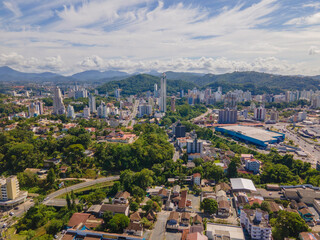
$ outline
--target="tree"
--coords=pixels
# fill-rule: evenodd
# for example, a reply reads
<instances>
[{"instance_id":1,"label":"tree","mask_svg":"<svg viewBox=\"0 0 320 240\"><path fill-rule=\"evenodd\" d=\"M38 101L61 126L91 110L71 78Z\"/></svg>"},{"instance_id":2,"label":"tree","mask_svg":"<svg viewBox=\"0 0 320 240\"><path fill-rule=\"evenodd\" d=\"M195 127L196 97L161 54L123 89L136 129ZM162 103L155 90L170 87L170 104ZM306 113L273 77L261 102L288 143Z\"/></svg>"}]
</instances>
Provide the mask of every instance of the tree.
<instances>
[{"instance_id":1,"label":"tree","mask_svg":"<svg viewBox=\"0 0 320 240\"><path fill-rule=\"evenodd\" d=\"M51 225L47 226L46 231L48 234L54 235L61 230L64 225L63 221L58 219L53 219L50 223L50 224Z\"/></svg>"},{"instance_id":2,"label":"tree","mask_svg":"<svg viewBox=\"0 0 320 240\"><path fill-rule=\"evenodd\" d=\"M110 211L105 211L102 216L102 218L106 224L107 223L113 218L113 213Z\"/></svg>"},{"instance_id":3,"label":"tree","mask_svg":"<svg viewBox=\"0 0 320 240\"><path fill-rule=\"evenodd\" d=\"M130 210L136 212L139 208L139 204L136 202L131 202L130 205Z\"/></svg>"},{"instance_id":4,"label":"tree","mask_svg":"<svg viewBox=\"0 0 320 240\"><path fill-rule=\"evenodd\" d=\"M296 238L298 238L299 234L299 233L308 231L309 229L306 223L305 222L298 213L283 211L279 211L277 218L273 218L270 222L271 224L274 228L272 236L277 240L280 240L291 237Z\"/></svg>"},{"instance_id":5,"label":"tree","mask_svg":"<svg viewBox=\"0 0 320 240\"><path fill-rule=\"evenodd\" d=\"M216 200L212 199L209 199L207 198L203 200L200 205L200 210L204 210L204 212L206 212L210 214L212 214L216 213L217 209L218 209L218 205Z\"/></svg>"},{"instance_id":6,"label":"tree","mask_svg":"<svg viewBox=\"0 0 320 240\"><path fill-rule=\"evenodd\" d=\"M237 165L236 161L232 160L229 165L227 169L227 177L230 178L236 178L238 176L237 171Z\"/></svg>"},{"instance_id":7,"label":"tree","mask_svg":"<svg viewBox=\"0 0 320 240\"><path fill-rule=\"evenodd\" d=\"M70 211L72 206L70 196L67 192L66 198L67 206Z\"/></svg>"},{"instance_id":8,"label":"tree","mask_svg":"<svg viewBox=\"0 0 320 240\"><path fill-rule=\"evenodd\" d=\"M261 204L261 210L265 211L269 213L271 212L269 211L271 211L269 202L265 201L264 200Z\"/></svg>"},{"instance_id":9,"label":"tree","mask_svg":"<svg viewBox=\"0 0 320 240\"><path fill-rule=\"evenodd\" d=\"M109 228L111 232L120 233L124 232L123 231L128 225L130 221L130 220L126 215L122 214L115 214L112 219L108 222L108 228Z\"/></svg>"},{"instance_id":10,"label":"tree","mask_svg":"<svg viewBox=\"0 0 320 240\"><path fill-rule=\"evenodd\" d=\"M55 183L56 177L53 167L52 169L51 167L47 175L47 179L46 180L48 185L51 186Z\"/></svg>"}]
</instances>

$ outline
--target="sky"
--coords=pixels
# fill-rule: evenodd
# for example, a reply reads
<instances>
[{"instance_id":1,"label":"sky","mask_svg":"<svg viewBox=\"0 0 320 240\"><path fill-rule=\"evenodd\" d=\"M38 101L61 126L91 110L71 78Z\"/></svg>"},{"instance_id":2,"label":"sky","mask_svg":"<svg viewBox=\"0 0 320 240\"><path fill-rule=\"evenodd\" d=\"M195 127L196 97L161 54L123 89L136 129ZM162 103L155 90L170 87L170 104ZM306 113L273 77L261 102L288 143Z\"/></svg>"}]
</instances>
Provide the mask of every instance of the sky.
<instances>
[{"instance_id":1,"label":"sky","mask_svg":"<svg viewBox=\"0 0 320 240\"><path fill-rule=\"evenodd\" d=\"M44 72L48 71L66 75L88 70L118 70L130 73L156 71L197 72L218 74L236 71L255 71L288 75L320 75L320 0L180 0L26 0L0 0L0 66L8 66L20 71L31 72Z\"/></svg>"}]
</instances>

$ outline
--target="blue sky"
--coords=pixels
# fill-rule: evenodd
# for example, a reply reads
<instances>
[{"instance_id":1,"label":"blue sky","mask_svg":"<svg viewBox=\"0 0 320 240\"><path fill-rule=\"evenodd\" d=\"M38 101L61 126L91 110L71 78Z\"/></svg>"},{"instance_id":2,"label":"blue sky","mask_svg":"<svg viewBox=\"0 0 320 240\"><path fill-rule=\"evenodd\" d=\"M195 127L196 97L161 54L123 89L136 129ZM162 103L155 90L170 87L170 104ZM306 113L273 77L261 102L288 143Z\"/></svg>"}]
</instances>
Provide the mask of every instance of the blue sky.
<instances>
[{"instance_id":1,"label":"blue sky","mask_svg":"<svg viewBox=\"0 0 320 240\"><path fill-rule=\"evenodd\" d=\"M171 0L160 1L155 0L4 0L0 2L0 66L6 65L18 70L30 72L50 71L63 74L69 74L90 69L103 70L120 70L129 72L154 70L161 71L186 71L220 73L238 71L255 71L294 75L295 74L314 75L320 74L320 1L310 0L190 0L177 1Z\"/></svg>"}]
</instances>

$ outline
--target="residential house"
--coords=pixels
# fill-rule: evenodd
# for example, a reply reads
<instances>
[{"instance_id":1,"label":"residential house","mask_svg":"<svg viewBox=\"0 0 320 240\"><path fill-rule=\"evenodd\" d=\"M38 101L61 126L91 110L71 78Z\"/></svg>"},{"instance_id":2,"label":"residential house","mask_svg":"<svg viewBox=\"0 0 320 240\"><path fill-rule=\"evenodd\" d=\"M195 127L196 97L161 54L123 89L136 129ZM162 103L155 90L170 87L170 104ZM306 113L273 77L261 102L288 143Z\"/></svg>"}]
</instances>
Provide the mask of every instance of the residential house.
<instances>
[{"instance_id":1,"label":"residential house","mask_svg":"<svg viewBox=\"0 0 320 240\"><path fill-rule=\"evenodd\" d=\"M173 197L176 197L180 195L180 193L181 187L179 185L175 185L173 188L172 195L173 193Z\"/></svg>"},{"instance_id":2,"label":"residential house","mask_svg":"<svg viewBox=\"0 0 320 240\"><path fill-rule=\"evenodd\" d=\"M218 201L218 216L225 217L229 217L231 208L230 209L230 204L227 198L225 197L220 197L220 199Z\"/></svg>"},{"instance_id":3,"label":"residential house","mask_svg":"<svg viewBox=\"0 0 320 240\"><path fill-rule=\"evenodd\" d=\"M190 213L184 212L181 214L181 218L180 225L183 226L188 227L190 223L190 219L191 217Z\"/></svg>"},{"instance_id":4,"label":"residential house","mask_svg":"<svg viewBox=\"0 0 320 240\"><path fill-rule=\"evenodd\" d=\"M131 214L130 217L130 221L133 222L139 223L141 221L141 217L139 213L140 212L135 212Z\"/></svg>"},{"instance_id":5,"label":"residential house","mask_svg":"<svg viewBox=\"0 0 320 240\"><path fill-rule=\"evenodd\" d=\"M130 193L126 191L120 191L122 192L118 192L115 196L113 200L113 204L127 204L129 203Z\"/></svg>"},{"instance_id":6,"label":"residential house","mask_svg":"<svg viewBox=\"0 0 320 240\"><path fill-rule=\"evenodd\" d=\"M193 217L193 225L202 225L203 224L202 217L200 217L197 213L197 215Z\"/></svg>"},{"instance_id":7,"label":"residential house","mask_svg":"<svg viewBox=\"0 0 320 240\"><path fill-rule=\"evenodd\" d=\"M167 227L165 228L172 230L177 230L179 225L178 226L180 215L178 212L170 212L169 219L168 217L167 223Z\"/></svg>"},{"instance_id":8,"label":"residential house","mask_svg":"<svg viewBox=\"0 0 320 240\"><path fill-rule=\"evenodd\" d=\"M187 236L186 240L208 240L208 237L202 234L203 233L196 232L194 233L189 233Z\"/></svg>"},{"instance_id":9,"label":"residential house","mask_svg":"<svg viewBox=\"0 0 320 240\"><path fill-rule=\"evenodd\" d=\"M201 174L200 173L196 173L194 174L193 175L193 184L197 185L198 186L202 185L201 184Z\"/></svg>"},{"instance_id":10,"label":"residential house","mask_svg":"<svg viewBox=\"0 0 320 240\"><path fill-rule=\"evenodd\" d=\"M124 231L124 233L126 233L130 235L138 236L142 236L143 234L143 227L141 223L131 222L130 222L128 226Z\"/></svg>"},{"instance_id":11,"label":"residential house","mask_svg":"<svg viewBox=\"0 0 320 240\"><path fill-rule=\"evenodd\" d=\"M125 216L129 216L129 205L121 204L103 204L101 207L99 214L101 217L103 213L107 211L111 211L114 214L118 214L116 213L127 215Z\"/></svg>"}]
</instances>

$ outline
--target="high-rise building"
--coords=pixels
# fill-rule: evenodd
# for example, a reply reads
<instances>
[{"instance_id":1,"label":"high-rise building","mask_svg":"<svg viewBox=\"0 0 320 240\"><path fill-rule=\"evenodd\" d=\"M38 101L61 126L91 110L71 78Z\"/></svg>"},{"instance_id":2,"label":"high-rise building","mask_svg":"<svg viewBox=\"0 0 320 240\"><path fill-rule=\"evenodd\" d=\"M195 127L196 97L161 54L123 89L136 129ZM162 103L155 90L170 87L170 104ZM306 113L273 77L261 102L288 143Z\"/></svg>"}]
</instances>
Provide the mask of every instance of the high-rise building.
<instances>
[{"instance_id":1,"label":"high-rise building","mask_svg":"<svg viewBox=\"0 0 320 240\"><path fill-rule=\"evenodd\" d=\"M175 104L175 98L173 95L171 98L171 111L174 112L176 111Z\"/></svg>"},{"instance_id":2,"label":"high-rise building","mask_svg":"<svg viewBox=\"0 0 320 240\"><path fill-rule=\"evenodd\" d=\"M66 110L63 102L63 98L59 87L56 87L54 90L53 107L53 114L57 115L61 114L65 114Z\"/></svg>"},{"instance_id":3,"label":"high-rise building","mask_svg":"<svg viewBox=\"0 0 320 240\"><path fill-rule=\"evenodd\" d=\"M154 98L158 98L158 85L156 84L154 84Z\"/></svg>"},{"instance_id":4,"label":"high-rise building","mask_svg":"<svg viewBox=\"0 0 320 240\"><path fill-rule=\"evenodd\" d=\"M97 110L97 113L100 118L107 118L108 114L107 108L105 103L102 101L100 105Z\"/></svg>"},{"instance_id":5,"label":"high-rise building","mask_svg":"<svg viewBox=\"0 0 320 240\"><path fill-rule=\"evenodd\" d=\"M16 176L11 176L5 179L4 178L0 179L1 191L0 196L0 200L5 201L9 200L13 200L17 198L18 197L20 192L18 179L17 178Z\"/></svg>"},{"instance_id":6,"label":"high-rise building","mask_svg":"<svg viewBox=\"0 0 320 240\"><path fill-rule=\"evenodd\" d=\"M188 140L187 143L187 152L188 154L193 153L198 153L202 154L203 152L203 141L199 140L196 138L192 140Z\"/></svg>"},{"instance_id":7,"label":"high-rise building","mask_svg":"<svg viewBox=\"0 0 320 240\"><path fill-rule=\"evenodd\" d=\"M235 124L237 121L237 110L231 109L225 109L223 110L219 110L218 123L221 124Z\"/></svg>"},{"instance_id":8,"label":"high-rise building","mask_svg":"<svg viewBox=\"0 0 320 240\"><path fill-rule=\"evenodd\" d=\"M117 89L119 88L115 89L115 97L118 99L120 99L120 95L121 89Z\"/></svg>"},{"instance_id":9,"label":"high-rise building","mask_svg":"<svg viewBox=\"0 0 320 240\"><path fill-rule=\"evenodd\" d=\"M264 121L266 116L266 108L265 110L264 106L260 106L260 107L255 109L254 112L254 119L255 119L259 121Z\"/></svg>"},{"instance_id":10,"label":"high-rise building","mask_svg":"<svg viewBox=\"0 0 320 240\"><path fill-rule=\"evenodd\" d=\"M184 89L181 89L180 93L180 97L183 98L184 96Z\"/></svg>"},{"instance_id":11,"label":"high-rise building","mask_svg":"<svg viewBox=\"0 0 320 240\"><path fill-rule=\"evenodd\" d=\"M138 117L144 117L142 116L146 115L148 116L152 114L152 107L151 105L147 105L146 103L144 104L142 104L138 106Z\"/></svg>"},{"instance_id":12,"label":"high-rise building","mask_svg":"<svg viewBox=\"0 0 320 240\"><path fill-rule=\"evenodd\" d=\"M83 89L75 91L74 96L75 94L75 99L83 98L87 98L88 96L88 91L86 89Z\"/></svg>"},{"instance_id":13,"label":"high-rise building","mask_svg":"<svg viewBox=\"0 0 320 240\"><path fill-rule=\"evenodd\" d=\"M96 100L94 95L90 94L89 99L89 104L90 112L93 113L97 112L96 107Z\"/></svg>"},{"instance_id":14,"label":"high-rise building","mask_svg":"<svg viewBox=\"0 0 320 240\"><path fill-rule=\"evenodd\" d=\"M172 130L173 136L174 134L176 138L178 138L185 137L186 135L186 127L183 125L182 125L180 121L177 121L177 123L173 125L173 132Z\"/></svg>"},{"instance_id":15,"label":"high-rise building","mask_svg":"<svg viewBox=\"0 0 320 240\"><path fill-rule=\"evenodd\" d=\"M72 119L76 118L75 117L74 107L72 105L68 105L67 110L67 117Z\"/></svg>"},{"instance_id":16,"label":"high-rise building","mask_svg":"<svg viewBox=\"0 0 320 240\"><path fill-rule=\"evenodd\" d=\"M39 101L37 102L36 103L37 107L38 105L39 113L38 111L39 115L40 115L44 114L43 103L44 102Z\"/></svg>"},{"instance_id":17,"label":"high-rise building","mask_svg":"<svg viewBox=\"0 0 320 240\"><path fill-rule=\"evenodd\" d=\"M167 91L166 93L167 89L166 90L167 86L167 82L166 75L167 74L163 73L161 80L160 98L160 111L162 112L166 112L166 105Z\"/></svg>"},{"instance_id":18,"label":"high-rise building","mask_svg":"<svg viewBox=\"0 0 320 240\"><path fill-rule=\"evenodd\" d=\"M83 117L85 118L89 118L90 116L90 108L86 106L83 110Z\"/></svg>"},{"instance_id":19,"label":"high-rise building","mask_svg":"<svg viewBox=\"0 0 320 240\"><path fill-rule=\"evenodd\" d=\"M279 118L279 112L278 114L277 110L273 109L270 114L270 120L274 122L278 122Z\"/></svg>"}]
</instances>

